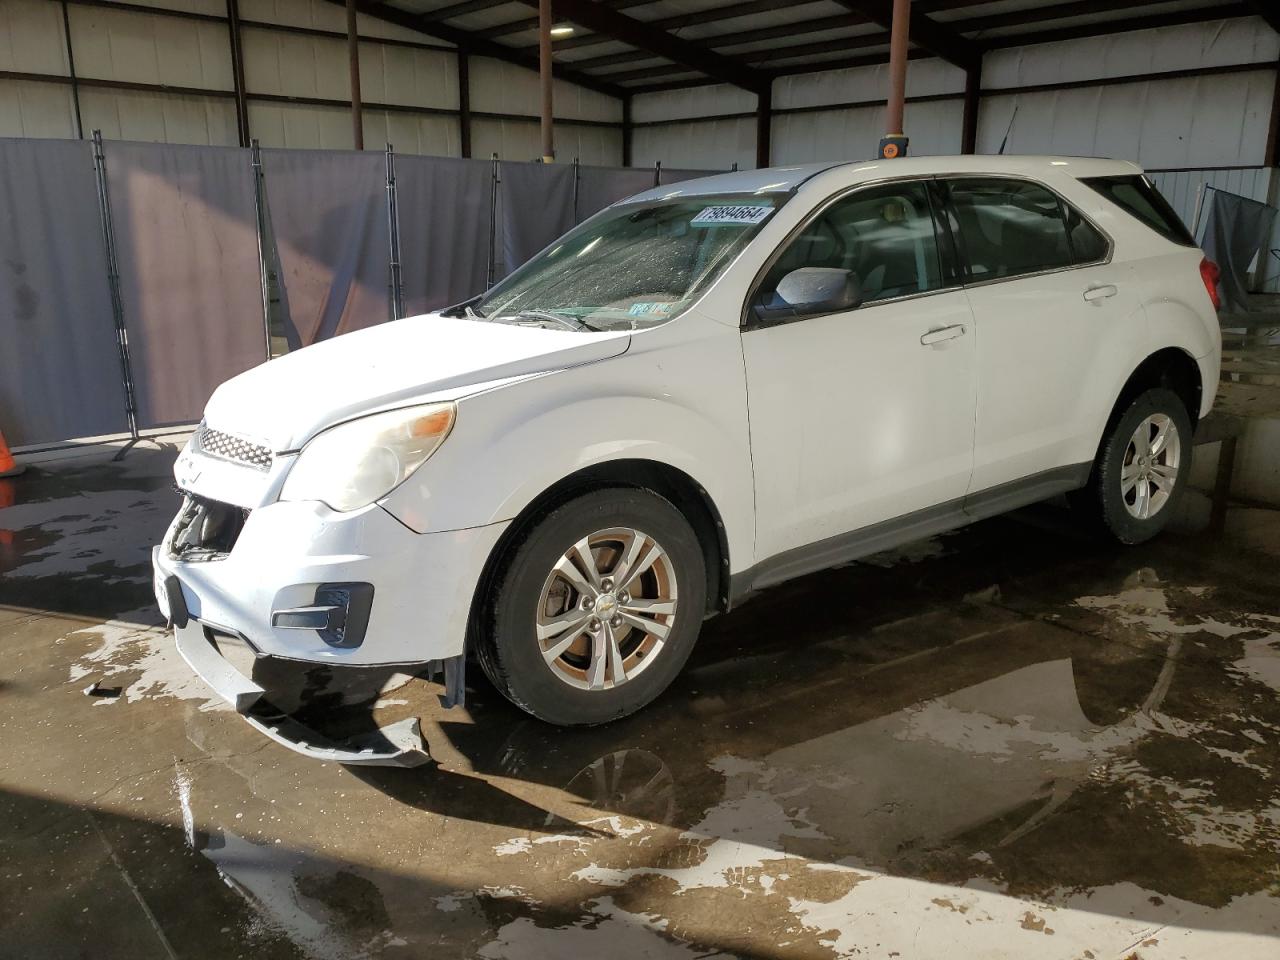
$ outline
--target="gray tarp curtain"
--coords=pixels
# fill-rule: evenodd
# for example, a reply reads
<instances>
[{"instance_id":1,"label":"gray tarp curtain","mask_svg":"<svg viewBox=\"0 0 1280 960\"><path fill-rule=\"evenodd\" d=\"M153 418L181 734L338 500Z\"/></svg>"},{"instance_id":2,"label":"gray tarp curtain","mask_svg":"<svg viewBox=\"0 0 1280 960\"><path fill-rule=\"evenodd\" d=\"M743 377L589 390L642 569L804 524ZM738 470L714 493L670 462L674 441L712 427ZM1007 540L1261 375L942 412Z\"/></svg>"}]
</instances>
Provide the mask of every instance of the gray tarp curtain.
<instances>
[{"instance_id":1,"label":"gray tarp curtain","mask_svg":"<svg viewBox=\"0 0 1280 960\"><path fill-rule=\"evenodd\" d=\"M557 164L502 162L500 166L497 210L499 231L495 278L507 275L573 226L574 167L568 164Z\"/></svg>"},{"instance_id":2,"label":"gray tarp curtain","mask_svg":"<svg viewBox=\"0 0 1280 960\"><path fill-rule=\"evenodd\" d=\"M615 168L579 166L577 213L578 222L584 221L597 212L622 199L652 188L655 178L654 169L632 168Z\"/></svg>"},{"instance_id":3,"label":"gray tarp curtain","mask_svg":"<svg viewBox=\"0 0 1280 960\"><path fill-rule=\"evenodd\" d=\"M1207 211L1203 229L1202 247L1206 255L1218 265L1221 271L1219 287L1225 312L1244 312L1248 310L1248 269L1271 236L1277 213L1276 209L1265 204L1211 187L1206 199Z\"/></svg>"},{"instance_id":4,"label":"gray tarp curtain","mask_svg":"<svg viewBox=\"0 0 1280 960\"><path fill-rule=\"evenodd\" d=\"M143 428L196 421L217 384L263 361L267 353L252 152L235 148L107 141L103 149L139 424ZM88 141L0 139L0 333L0 427L11 445L24 446L127 431L128 424L92 146ZM483 292L491 259L496 280L594 212L654 185L655 169L581 167L571 164L501 162L495 213L492 161L395 156L403 298L409 316ZM385 156L380 152L263 149L265 207L262 247L276 275L279 311L290 350L390 318L390 240ZM666 184L708 172L663 169Z\"/></svg>"},{"instance_id":5,"label":"gray tarp curtain","mask_svg":"<svg viewBox=\"0 0 1280 960\"><path fill-rule=\"evenodd\" d=\"M390 244L386 207L386 164L383 153L286 149L262 149L267 208L277 261L281 303L290 350L337 335L383 322L390 317L389 276Z\"/></svg>"},{"instance_id":6,"label":"gray tarp curtain","mask_svg":"<svg viewBox=\"0 0 1280 960\"><path fill-rule=\"evenodd\" d=\"M236 148L144 143L106 142L104 152L121 284L121 297L130 350L140 428L198 421L210 394L221 382L265 360L266 350L263 324L255 197L249 151Z\"/></svg>"},{"instance_id":7,"label":"gray tarp curtain","mask_svg":"<svg viewBox=\"0 0 1280 960\"><path fill-rule=\"evenodd\" d=\"M468 299L486 288L491 222L490 201L494 167L490 161L396 155L395 164L404 314L411 317Z\"/></svg>"},{"instance_id":8,"label":"gray tarp curtain","mask_svg":"<svg viewBox=\"0 0 1280 960\"><path fill-rule=\"evenodd\" d=\"M100 222L91 146L88 142L0 139L0 312L0 427L10 445L27 445L125 431L125 403Z\"/></svg>"}]
</instances>

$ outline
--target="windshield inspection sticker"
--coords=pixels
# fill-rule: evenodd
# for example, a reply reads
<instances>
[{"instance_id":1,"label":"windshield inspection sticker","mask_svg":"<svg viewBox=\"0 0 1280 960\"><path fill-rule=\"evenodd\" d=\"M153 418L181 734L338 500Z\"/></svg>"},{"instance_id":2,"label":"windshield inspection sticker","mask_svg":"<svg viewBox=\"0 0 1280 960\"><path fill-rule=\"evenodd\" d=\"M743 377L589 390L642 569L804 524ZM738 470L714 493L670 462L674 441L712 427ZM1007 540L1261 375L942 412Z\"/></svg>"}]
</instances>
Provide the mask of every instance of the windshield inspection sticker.
<instances>
[{"instance_id":1,"label":"windshield inspection sticker","mask_svg":"<svg viewBox=\"0 0 1280 960\"><path fill-rule=\"evenodd\" d=\"M633 316L656 315L662 315L670 313L673 304L666 302L638 302L633 304L628 311L628 315Z\"/></svg>"},{"instance_id":2,"label":"windshield inspection sticker","mask_svg":"<svg viewBox=\"0 0 1280 960\"><path fill-rule=\"evenodd\" d=\"M750 225L759 223L773 211L770 206L719 205L706 207L693 218L691 223L695 225L716 224L722 223L729 224Z\"/></svg>"}]
</instances>

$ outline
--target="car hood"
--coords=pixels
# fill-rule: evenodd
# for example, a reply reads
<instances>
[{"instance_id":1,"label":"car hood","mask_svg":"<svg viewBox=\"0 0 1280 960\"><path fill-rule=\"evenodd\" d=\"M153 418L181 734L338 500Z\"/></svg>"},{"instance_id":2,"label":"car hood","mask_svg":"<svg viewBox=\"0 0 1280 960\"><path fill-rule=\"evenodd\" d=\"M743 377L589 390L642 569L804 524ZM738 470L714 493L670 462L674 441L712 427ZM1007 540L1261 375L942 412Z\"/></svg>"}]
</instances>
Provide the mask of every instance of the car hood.
<instances>
[{"instance_id":1,"label":"car hood","mask_svg":"<svg viewBox=\"0 0 1280 960\"><path fill-rule=\"evenodd\" d=\"M631 341L628 332L592 333L517 326L429 314L390 322L334 338L272 360L226 381L215 391L206 408L205 419L211 428L257 440L277 453L297 449L320 430L354 416L420 399L443 399L466 395L467 388L619 356Z\"/></svg>"}]
</instances>

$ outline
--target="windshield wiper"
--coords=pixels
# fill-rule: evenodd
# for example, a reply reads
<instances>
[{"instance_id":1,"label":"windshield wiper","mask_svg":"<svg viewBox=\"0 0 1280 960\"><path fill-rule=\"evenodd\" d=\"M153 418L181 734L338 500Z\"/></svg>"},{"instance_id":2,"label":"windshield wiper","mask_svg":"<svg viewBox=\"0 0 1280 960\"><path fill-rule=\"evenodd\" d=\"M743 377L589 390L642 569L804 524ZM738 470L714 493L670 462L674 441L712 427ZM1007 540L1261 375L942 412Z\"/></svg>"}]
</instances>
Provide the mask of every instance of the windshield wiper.
<instances>
[{"instance_id":1,"label":"windshield wiper","mask_svg":"<svg viewBox=\"0 0 1280 960\"><path fill-rule=\"evenodd\" d=\"M569 325L574 329L585 330L592 332L604 332L603 329L574 316L530 309L520 309L515 312L516 317L522 316L551 321Z\"/></svg>"}]
</instances>

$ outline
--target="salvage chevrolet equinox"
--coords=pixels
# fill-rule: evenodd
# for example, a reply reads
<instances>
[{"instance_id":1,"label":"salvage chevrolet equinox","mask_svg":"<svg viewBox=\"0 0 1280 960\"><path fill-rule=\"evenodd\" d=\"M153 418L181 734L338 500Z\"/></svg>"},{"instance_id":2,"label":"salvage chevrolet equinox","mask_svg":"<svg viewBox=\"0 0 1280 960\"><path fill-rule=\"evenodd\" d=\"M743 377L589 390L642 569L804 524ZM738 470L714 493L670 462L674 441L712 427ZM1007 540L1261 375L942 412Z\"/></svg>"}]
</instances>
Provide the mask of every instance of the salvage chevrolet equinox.
<instances>
[{"instance_id":1,"label":"salvage chevrolet equinox","mask_svg":"<svg viewBox=\"0 0 1280 960\"><path fill-rule=\"evenodd\" d=\"M1186 483L1194 426L1210 409L1221 360L1216 271L1138 167L1110 160L969 156L806 166L733 173L657 188L613 205L572 230L486 293L456 307L351 333L266 363L221 385L174 469L186 501L153 555L157 598L188 664L261 730L303 752L347 762L406 762L422 755L409 730L346 751L290 727L257 677L267 662L394 668L409 673L443 669L448 703L462 699L464 659L472 655L498 690L525 711L557 725L597 724L633 713L658 696L683 667L707 615L728 610L754 590L1060 494L1122 544L1143 542L1165 527Z\"/></svg>"}]
</instances>

